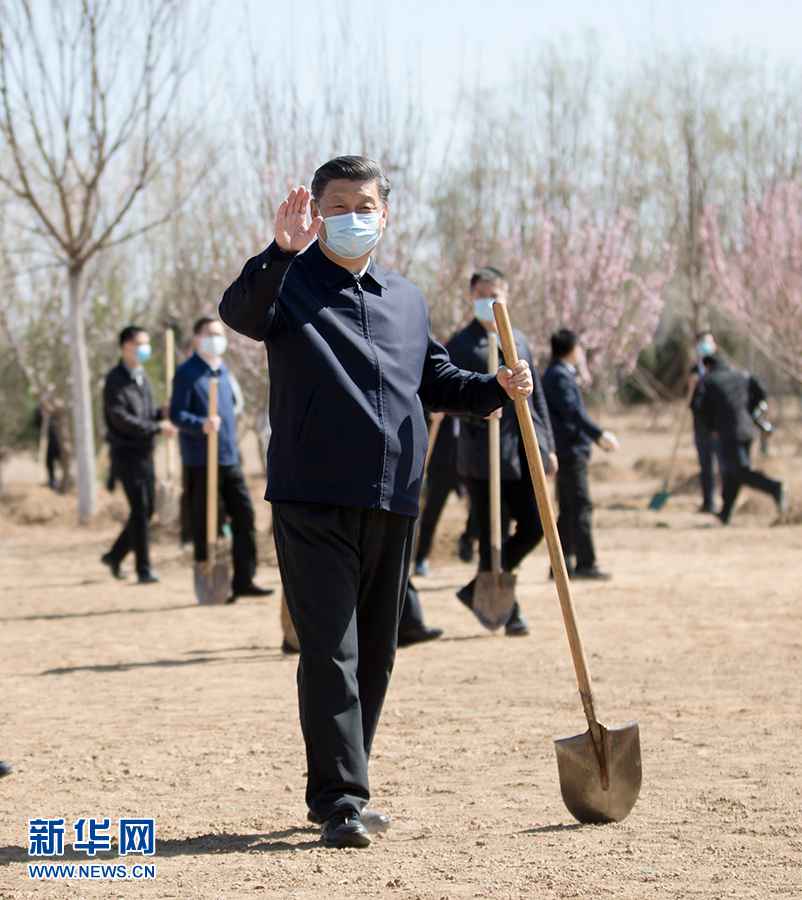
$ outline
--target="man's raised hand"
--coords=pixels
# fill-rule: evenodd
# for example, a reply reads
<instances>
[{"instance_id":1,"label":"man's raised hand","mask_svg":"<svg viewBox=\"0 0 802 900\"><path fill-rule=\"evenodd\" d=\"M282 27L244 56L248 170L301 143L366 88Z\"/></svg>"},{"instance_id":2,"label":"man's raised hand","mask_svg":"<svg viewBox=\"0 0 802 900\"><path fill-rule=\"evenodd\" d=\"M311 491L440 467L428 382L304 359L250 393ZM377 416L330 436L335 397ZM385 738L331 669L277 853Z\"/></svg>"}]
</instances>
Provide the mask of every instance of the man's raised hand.
<instances>
[{"instance_id":1,"label":"man's raised hand","mask_svg":"<svg viewBox=\"0 0 802 900\"><path fill-rule=\"evenodd\" d=\"M275 240L280 249L286 252L299 252L309 245L317 236L323 223L323 218L319 216L313 218L311 222L307 227L307 213L309 209L310 193L303 185L295 189L291 190L286 200L282 202L277 211L275 225Z\"/></svg>"}]
</instances>

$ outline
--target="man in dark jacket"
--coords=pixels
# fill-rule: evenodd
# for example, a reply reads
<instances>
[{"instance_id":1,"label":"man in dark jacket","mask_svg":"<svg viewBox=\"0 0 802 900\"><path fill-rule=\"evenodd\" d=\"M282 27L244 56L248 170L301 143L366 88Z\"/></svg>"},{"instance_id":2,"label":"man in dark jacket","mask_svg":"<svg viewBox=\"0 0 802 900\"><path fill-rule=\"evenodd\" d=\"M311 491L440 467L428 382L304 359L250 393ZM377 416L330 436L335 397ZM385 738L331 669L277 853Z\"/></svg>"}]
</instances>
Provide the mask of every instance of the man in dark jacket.
<instances>
[{"instance_id":1,"label":"man in dark jacket","mask_svg":"<svg viewBox=\"0 0 802 900\"><path fill-rule=\"evenodd\" d=\"M697 359L690 373L689 380L690 406L693 417L694 439L700 466L700 484L702 495L702 503L699 513L715 513L715 467L717 462L720 473L722 469L719 439L709 429L702 414L706 370L703 362L705 358L714 356L717 352L717 345L713 334L708 331L698 333L696 349Z\"/></svg>"},{"instance_id":2,"label":"man in dark jacket","mask_svg":"<svg viewBox=\"0 0 802 900\"><path fill-rule=\"evenodd\" d=\"M588 467L593 444L597 444L606 451L618 449L618 442L614 434L603 430L588 416L577 380L577 370L581 349L577 334L567 329L561 329L551 336L552 360L543 377L543 386L553 426L559 467L557 475L557 490L559 507L558 530L568 569L573 578L607 580L610 576L598 568L592 534L592 503L589 490ZM575 564L571 563L575 554Z\"/></svg>"},{"instance_id":3,"label":"man in dark jacket","mask_svg":"<svg viewBox=\"0 0 802 900\"><path fill-rule=\"evenodd\" d=\"M186 469L186 483L192 515L192 532L195 562L201 562L207 559L206 503L207 499L207 434L213 429L218 432L218 481L223 507L231 522L233 569L231 602L242 596L265 596L273 593L272 589L261 588L254 583L257 559L254 509L240 464L235 417L235 393L231 376L221 360L227 348L222 323L210 317L202 317L195 324L193 330L194 353L176 370L171 396L170 417L179 429L182 462ZM218 414L214 417L209 417L209 385L212 377L218 380Z\"/></svg>"},{"instance_id":4,"label":"man in dark jacket","mask_svg":"<svg viewBox=\"0 0 802 900\"><path fill-rule=\"evenodd\" d=\"M755 377L729 367L716 356L707 356L704 361L707 372L704 379L705 386L700 411L708 430L719 438L721 449L723 492L723 504L719 517L723 524L729 524L737 496L743 484L770 495L775 501L781 516L785 513L787 501L783 484L751 468L750 456L754 432L753 412L766 397L765 391Z\"/></svg>"},{"instance_id":5,"label":"man in dark jacket","mask_svg":"<svg viewBox=\"0 0 802 900\"><path fill-rule=\"evenodd\" d=\"M427 441L423 407L487 415L511 397L531 392L531 375L525 363L494 376L463 372L452 364L444 348L431 337L425 299L415 285L371 259L387 221L389 184L379 164L363 157L339 157L318 168L312 183L312 224L306 224L311 193L302 187L292 191L277 211L274 243L250 261L222 298L219 313L228 326L267 345L271 385L267 499L272 500L277 554L286 598L301 647L298 675L300 715L307 753L307 800L310 820L322 823L325 845L366 847L371 841L366 827L387 821L362 812L369 798L368 759L395 657L400 606L405 593Z\"/></svg>"},{"instance_id":6,"label":"man in dark jacket","mask_svg":"<svg viewBox=\"0 0 802 900\"><path fill-rule=\"evenodd\" d=\"M154 509L155 483L153 459L153 447L156 434L175 434L175 428L164 416L164 411L155 405L150 384L142 366L152 355L148 333L136 326L127 326L119 335L121 361L106 375L103 398L113 477L122 483L130 508L128 521L109 552L101 558L116 578L122 577L121 562L130 550L134 549L138 581L142 584L156 583L158 579L150 565L148 534L148 523Z\"/></svg>"},{"instance_id":7,"label":"man in dark jacket","mask_svg":"<svg viewBox=\"0 0 802 900\"><path fill-rule=\"evenodd\" d=\"M507 535L511 521L515 522L515 532L505 539L502 548L502 565L505 571L514 571L542 539L543 533L514 406L508 403L503 409L500 426L502 533ZM497 339L492 302L507 299L508 287L502 271L492 267L486 267L475 272L470 281L470 295L475 315L470 324L452 338L447 348L454 363L469 371L486 372L488 365L488 342ZM488 422L480 416L462 416L458 442L457 466L459 474L468 484L473 514L478 527L480 548L479 571L489 571L491 567ZM522 333L515 329L514 334L519 358L526 361L533 371L534 391L529 400L539 444L547 473L553 473L557 466L554 441L546 402L528 342ZM528 626L517 601L504 630L508 636L524 636L528 634ZM472 608L475 579L457 593L461 601Z\"/></svg>"}]
</instances>

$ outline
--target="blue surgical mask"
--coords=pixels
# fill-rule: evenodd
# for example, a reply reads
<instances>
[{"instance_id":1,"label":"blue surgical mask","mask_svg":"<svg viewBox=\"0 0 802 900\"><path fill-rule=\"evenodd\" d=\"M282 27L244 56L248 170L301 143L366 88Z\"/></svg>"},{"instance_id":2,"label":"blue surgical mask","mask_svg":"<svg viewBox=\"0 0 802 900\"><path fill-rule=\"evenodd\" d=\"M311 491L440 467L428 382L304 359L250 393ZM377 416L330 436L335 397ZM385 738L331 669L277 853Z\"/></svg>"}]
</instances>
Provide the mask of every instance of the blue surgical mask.
<instances>
[{"instance_id":1,"label":"blue surgical mask","mask_svg":"<svg viewBox=\"0 0 802 900\"><path fill-rule=\"evenodd\" d=\"M490 297L486 298L479 298L474 300L474 305L475 317L481 321L491 323L495 321L493 311L494 298Z\"/></svg>"},{"instance_id":2,"label":"blue surgical mask","mask_svg":"<svg viewBox=\"0 0 802 900\"><path fill-rule=\"evenodd\" d=\"M152 349L150 344L139 344L136 349L136 356L139 363L142 364L146 363L151 357Z\"/></svg>"},{"instance_id":3,"label":"blue surgical mask","mask_svg":"<svg viewBox=\"0 0 802 900\"><path fill-rule=\"evenodd\" d=\"M221 357L225 352L227 348L227 338L223 335L205 335L200 342L200 350L205 356L212 357Z\"/></svg>"},{"instance_id":4,"label":"blue surgical mask","mask_svg":"<svg viewBox=\"0 0 802 900\"><path fill-rule=\"evenodd\" d=\"M697 345L697 353L700 359L714 355L716 348L712 341L708 340L702 340Z\"/></svg>"},{"instance_id":5,"label":"blue surgical mask","mask_svg":"<svg viewBox=\"0 0 802 900\"><path fill-rule=\"evenodd\" d=\"M368 254L377 244L381 237L381 213L348 213L340 215L327 217L324 220L326 231L326 236L324 242L329 249L338 256L345 259L358 259Z\"/></svg>"}]
</instances>

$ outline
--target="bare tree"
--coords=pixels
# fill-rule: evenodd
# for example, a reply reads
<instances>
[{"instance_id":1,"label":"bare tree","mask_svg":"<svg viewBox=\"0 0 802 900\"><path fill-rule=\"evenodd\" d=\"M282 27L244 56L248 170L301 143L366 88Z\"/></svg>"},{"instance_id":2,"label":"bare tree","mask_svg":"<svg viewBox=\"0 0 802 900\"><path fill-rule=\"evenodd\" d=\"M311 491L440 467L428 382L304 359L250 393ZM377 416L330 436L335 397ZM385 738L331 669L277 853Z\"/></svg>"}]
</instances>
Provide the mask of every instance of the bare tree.
<instances>
[{"instance_id":1,"label":"bare tree","mask_svg":"<svg viewBox=\"0 0 802 900\"><path fill-rule=\"evenodd\" d=\"M37 253L46 254L66 270L73 422L79 495L79 521L85 524L94 512L96 487L89 358L85 331L87 265L102 251L128 241L170 217L170 211L151 217L141 199L168 159L183 152L192 133L174 121L174 105L187 72L181 5L173 0L148 0L134 4L119 0L57 0L35 4L27 0L1 0L0 5L0 132L11 162L0 171L0 186L13 198L15 227L37 241Z\"/></svg>"}]
</instances>

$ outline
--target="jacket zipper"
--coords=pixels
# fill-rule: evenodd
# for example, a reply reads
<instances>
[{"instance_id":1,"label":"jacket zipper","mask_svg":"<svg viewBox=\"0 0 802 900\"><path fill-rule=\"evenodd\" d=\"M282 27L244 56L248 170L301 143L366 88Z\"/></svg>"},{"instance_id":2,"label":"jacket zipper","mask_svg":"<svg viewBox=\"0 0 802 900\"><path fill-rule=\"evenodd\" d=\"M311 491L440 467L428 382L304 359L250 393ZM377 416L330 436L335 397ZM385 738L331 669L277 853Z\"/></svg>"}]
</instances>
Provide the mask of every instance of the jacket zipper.
<instances>
[{"instance_id":1,"label":"jacket zipper","mask_svg":"<svg viewBox=\"0 0 802 900\"><path fill-rule=\"evenodd\" d=\"M384 485L387 456L387 439L384 421L383 398L383 377L379 357L371 336L368 312L359 275L354 275L356 290L361 305L364 335L373 353L377 375L377 412L382 431L383 445L382 461L378 488L379 492L377 507L381 509L384 498Z\"/></svg>"}]
</instances>

